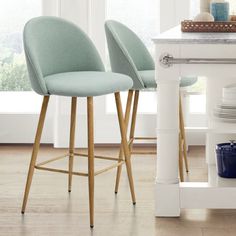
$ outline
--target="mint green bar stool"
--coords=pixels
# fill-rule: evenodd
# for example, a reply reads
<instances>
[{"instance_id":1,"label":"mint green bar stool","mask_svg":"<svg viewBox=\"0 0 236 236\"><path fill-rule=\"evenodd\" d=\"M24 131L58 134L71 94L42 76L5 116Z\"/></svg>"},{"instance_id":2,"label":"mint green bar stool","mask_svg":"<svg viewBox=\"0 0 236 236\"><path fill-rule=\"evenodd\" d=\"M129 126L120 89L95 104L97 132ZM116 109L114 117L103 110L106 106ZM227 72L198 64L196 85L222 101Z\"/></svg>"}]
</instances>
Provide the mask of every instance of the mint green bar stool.
<instances>
[{"instance_id":1,"label":"mint green bar stool","mask_svg":"<svg viewBox=\"0 0 236 236\"><path fill-rule=\"evenodd\" d=\"M139 37L134 32L124 25L119 22L112 20L108 20L105 24L105 28L108 46L111 68L113 72L120 73L130 76L133 80L133 86L131 90L129 90L126 107L125 118L126 127L128 128L129 119L133 96L134 94L134 100L133 104L132 117L128 143L131 154L155 154L152 152L136 152L132 151L132 148L134 140L156 139L157 138L145 137L134 137L139 96L139 92L145 90L156 90L157 86L155 79L155 64L153 59L146 47ZM184 124L181 100L181 95L179 104L180 108L180 148L184 158L186 170L188 173L188 167L186 143ZM190 77L186 78L182 78L180 82L180 88L193 85L197 81L197 77ZM116 180L115 193L117 193L121 174L121 165L117 170L117 176ZM181 181L184 181L182 156L179 160L180 166L180 177ZM123 160L122 151L121 149L119 156L121 162Z\"/></svg>"},{"instance_id":2,"label":"mint green bar stool","mask_svg":"<svg viewBox=\"0 0 236 236\"><path fill-rule=\"evenodd\" d=\"M24 46L28 70L31 83L33 90L44 97L43 101L30 164L28 174L25 190L22 208L22 213L25 212L26 205L35 168L37 169L67 174L68 176L68 191L71 193L72 175L84 176L88 177L89 192L90 226L93 227L94 223L94 177L99 174L123 164L126 164L133 205L136 202L135 197L130 157L126 135L126 131L119 92L131 89L133 85L132 79L125 75L114 73L104 71L104 66L98 53L92 42L82 30L75 25L60 18L52 17L39 17L31 20L27 23L24 29ZM65 155L36 164L45 117L50 95L66 96L71 98L71 116L70 131L69 150ZM116 102L119 123L123 147L125 155L125 159L122 163L118 162L118 158L99 156L94 155L94 130L93 97L98 96L105 95L114 93ZM77 97L87 97L87 103L88 146L88 173L73 171L73 161L75 156L85 156L74 152L74 141L76 121L76 117ZM44 165L63 158L68 156L68 169L64 170L46 167ZM106 160L115 161L115 164L98 171L94 172L94 157Z\"/></svg>"}]
</instances>

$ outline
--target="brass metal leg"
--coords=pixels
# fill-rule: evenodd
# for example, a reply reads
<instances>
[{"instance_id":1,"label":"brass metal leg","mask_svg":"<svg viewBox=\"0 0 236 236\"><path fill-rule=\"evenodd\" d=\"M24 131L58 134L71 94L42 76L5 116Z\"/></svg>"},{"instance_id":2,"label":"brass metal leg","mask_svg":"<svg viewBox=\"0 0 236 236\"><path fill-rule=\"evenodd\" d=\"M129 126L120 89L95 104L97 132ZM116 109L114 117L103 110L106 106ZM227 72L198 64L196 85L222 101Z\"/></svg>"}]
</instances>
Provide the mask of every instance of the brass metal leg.
<instances>
[{"instance_id":1,"label":"brass metal leg","mask_svg":"<svg viewBox=\"0 0 236 236\"><path fill-rule=\"evenodd\" d=\"M129 120L131 107L133 95L133 90L129 90L127 99L125 115L125 120L126 132L127 132ZM116 181L115 188L115 193L117 194L119 186L120 178L122 169L122 165L120 165L117 169ZM119 154L119 161L117 162L120 162L124 160L123 153L123 151L122 140L121 143Z\"/></svg>"},{"instance_id":2,"label":"brass metal leg","mask_svg":"<svg viewBox=\"0 0 236 236\"><path fill-rule=\"evenodd\" d=\"M89 194L89 200L90 218L90 227L93 228L94 224L94 126L93 121L94 123L93 110L93 97L88 97L87 100L87 111L88 119L87 117L88 127L88 174Z\"/></svg>"},{"instance_id":3,"label":"brass metal leg","mask_svg":"<svg viewBox=\"0 0 236 236\"><path fill-rule=\"evenodd\" d=\"M189 172L188 161L187 156L186 139L184 124L184 120L182 107L182 103L181 94L179 96L179 113L180 129L181 138L183 141L183 154L185 166L186 172Z\"/></svg>"},{"instance_id":4,"label":"brass metal leg","mask_svg":"<svg viewBox=\"0 0 236 236\"><path fill-rule=\"evenodd\" d=\"M77 101L77 97L72 97L71 100L71 112L70 129L70 133L69 150L69 170L68 187L68 192L71 192L72 182L73 163L74 159L74 150L75 136L76 118L76 111Z\"/></svg>"},{"instance_id":5,"label":"brass metal leg","mask_svg":"<svg viewBox=\"0 0 236 236\"><path fill-rule=\"evenodd\" d=\"M127 139L126 134L127 134L124 120L123 115L122 106L120 97L120 93L115 93L115 97L117 109L117 111L119 122L121 135L123 148L124 152L125 158L126 167L129 181L130 188L133 204L137 204L136 203L133 180L132 171L130 157L130 151L129 151Z\"/></svg>"},{"instance_id":6,"label":"brass metal leg","mask_svg":"<svg viewBox=\"0 0 236 236\"><path fill-rule=\"evenodd\" d=\"M47 108L49 100L49 96L44 96L43 102L42 104L41 111L40 115L37 129L34 143L33 148L31 159L28 172L27 181L26 183L24 197L22 207L22 211L21 209L22 214L24 214L26 206L32 180L34 172L35 165L39 149L41 137L45 119Z\"/></svg>"},{"instance_id":7,"label":"brass metal leg","mask_svg":"<svg viewBox=\"0 0 236 236\"><path fill-rule=\"evenodd\" d=\"M183 148L182 138L180 134L179 137L179 171L180 181L182 182L184 181L183 166L183 159L182 156L183 150L182 146Z\"/></svg>"},{"instance_id":8,"label":"brass metal leg","mask_svg":"<svg viewBox=\"0 0 236 236\"><path fill-rule=\"evenodd\" d=\"M130 132L129 140L131 140L131 142L129 144L129 149L131 153L132 151L133 143L135 130L136 124L137 112L138 108L139 94L139 90L137 90L135 91L134 102L133 107L132 118Z\"/></svg>"}]
</instances>

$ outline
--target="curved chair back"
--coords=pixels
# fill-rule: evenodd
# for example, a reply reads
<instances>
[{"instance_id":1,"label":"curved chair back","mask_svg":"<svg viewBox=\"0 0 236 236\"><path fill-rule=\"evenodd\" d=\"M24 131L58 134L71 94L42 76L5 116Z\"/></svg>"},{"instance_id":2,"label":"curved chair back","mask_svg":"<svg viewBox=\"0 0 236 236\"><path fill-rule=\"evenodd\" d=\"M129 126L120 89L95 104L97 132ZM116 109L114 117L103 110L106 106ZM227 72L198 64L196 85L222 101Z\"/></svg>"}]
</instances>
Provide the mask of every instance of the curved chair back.
<instances>
[{"instance_id":1,"label":"curved chair back","mask_svg":"<svg viewBox=\"0 0 236 236\"><path fill-rule=\"evenodd\" d=\"M67 21L57 17L48 17L44 16L42 17L38 17L31 20L27 23L24 29L24 46L26 57L27 66L32 87L37 93L44 95L48 94L48 92L44 81L44 77L49 75L66 72L81 71L104 71L104 66L100 57L93 43L83 31L75 25Z\"/></svg>"},{"instance_id":2,"label":"curved chair back","mask_svg":"<svg viewBox=\"0 0 236 236\"><path fill-rule=\"evenodd\" d=\"M111 67L113 72L125 74L129 76L133 79L135 89L140 89L145 87L137 71L150 70L154 70L155 66L154 62L149 52L143 43L137 35L126 26L116 21L110 20L105 23L105 27L108 45Z\"/></svg>"}]
</instances>

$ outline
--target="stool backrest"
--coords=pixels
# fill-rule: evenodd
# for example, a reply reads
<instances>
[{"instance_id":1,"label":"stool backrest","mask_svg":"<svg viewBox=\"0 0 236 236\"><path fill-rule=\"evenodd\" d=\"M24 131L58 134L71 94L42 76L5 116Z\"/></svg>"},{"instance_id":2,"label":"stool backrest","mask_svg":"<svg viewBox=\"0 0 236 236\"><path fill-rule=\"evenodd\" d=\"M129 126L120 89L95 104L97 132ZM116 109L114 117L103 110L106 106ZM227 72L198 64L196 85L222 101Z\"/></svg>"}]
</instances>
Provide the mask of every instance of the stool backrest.
<instances>
[{"instance_id":1,"label":"stool backrest","mask_svg":"<svg viewBox=\"0 0 236 236\"><path fill-rule=\"evenodd\" d=\"M24 32L24 46L28 70L32 88L38 93L44 95L48 94L48 92L44 81L44 77L49 75L66 72L83 71L104 71L104 66L100 57L94 45L87 35L78 27L72 23L57 17L49 17L43 16L41 17L34 18L25 25Z\"/></svg>"},{"instance_id":2,"label":"stool backrest","mask_svg":"<svg viewBox=\"0 0 236 236\"><path fill-rule=\"evenodd\" d=\"M153 59L146 47L139 37L131 30L127 27L119 22L112 20L108 20L105 24L106 33L109 52L111 67L113 72L121 73L125 74L129 76L133 79L134 84L134 88L144 88L144 85L139 75L138 76L138 71L149 70L154 70L155 66Z\"/></svg>"}]
</instances>

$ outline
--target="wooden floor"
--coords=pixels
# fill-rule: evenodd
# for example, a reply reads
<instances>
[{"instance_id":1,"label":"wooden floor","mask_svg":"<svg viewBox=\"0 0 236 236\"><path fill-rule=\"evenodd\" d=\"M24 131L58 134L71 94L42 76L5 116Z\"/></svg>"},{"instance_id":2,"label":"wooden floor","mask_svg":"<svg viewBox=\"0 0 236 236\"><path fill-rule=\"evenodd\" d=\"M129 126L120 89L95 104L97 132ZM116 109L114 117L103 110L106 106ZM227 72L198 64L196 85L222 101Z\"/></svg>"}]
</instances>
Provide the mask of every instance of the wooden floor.
<instances>
[{"instance_id":1,"label":"wooden floor","mask_svg":"<svg viewBox=\"0 0 236 236\"><path fill-rule=\"evenodd\" d=\"M135 156L132 161L137 200L137 204L134 208L131 201L127 178L124 170L123 172L121 182L120 190L117 196L114 193L115 170L96 177L95 182L95 228L91 231L89 227L88 202L88 193L87 178L74 176L72 187L72 192L68 195L67 188L67 176L63 174L52 173L36 170L25 215L20 215L20 210L28 166L30 158L31 146L18 146L6 145L0 147L0 236L10 236L20 235L24 236L33 235L42 236L53 235L105 236L124 236L128 235L137 236L150 236L154 235L161 236L216 236L221 235L231 236L236 235L236 210L182 210L180 218L155 218L154 213L154 192L155 160L155 156ZM206 166L204 160L204 147L192 147L189 152L190 172L188 178L191 181L202 181L207 180L207 175ZM43 146L40 153L40 160L63 153L65 151L61 149L54 150L51 146ZM76 169L82 170L86 170L86 158L77 158L75 164ZM98 153L105 154L116 154L118 150L114 148L97 148ZM54 165L67 168L67 161L63 160ZM107 165L107 161L98 161L96 167Z\"/></svg>"}]
</instances>

